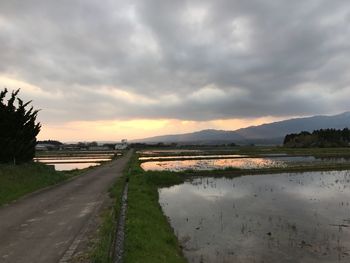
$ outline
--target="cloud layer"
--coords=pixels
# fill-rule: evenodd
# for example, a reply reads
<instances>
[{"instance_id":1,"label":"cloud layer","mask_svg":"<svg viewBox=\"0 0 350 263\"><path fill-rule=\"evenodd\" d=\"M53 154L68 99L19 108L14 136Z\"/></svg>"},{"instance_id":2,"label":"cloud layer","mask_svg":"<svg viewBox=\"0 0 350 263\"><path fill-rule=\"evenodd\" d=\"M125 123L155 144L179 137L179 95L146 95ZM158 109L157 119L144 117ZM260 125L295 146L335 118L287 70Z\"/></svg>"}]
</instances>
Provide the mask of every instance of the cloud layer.
<instances>
[{"instance_id":1,"label":"cloud layer","mask_svg":"<svg viewBox=\"0 0 350 263\"><path fill-rule=\"evenodd\" d=\"M19 88L42 109L41 116L45 121L76 121L155 118L203 121L208 120L271 116L289 116L339 112L350 110L348 99L350 95L350 4L348 0L267 1L197 0L190 1L140 0L121 1L111 0L66 0L58 1L36 0L0 1L0 85Z\"/></svg>"}]
</instances>

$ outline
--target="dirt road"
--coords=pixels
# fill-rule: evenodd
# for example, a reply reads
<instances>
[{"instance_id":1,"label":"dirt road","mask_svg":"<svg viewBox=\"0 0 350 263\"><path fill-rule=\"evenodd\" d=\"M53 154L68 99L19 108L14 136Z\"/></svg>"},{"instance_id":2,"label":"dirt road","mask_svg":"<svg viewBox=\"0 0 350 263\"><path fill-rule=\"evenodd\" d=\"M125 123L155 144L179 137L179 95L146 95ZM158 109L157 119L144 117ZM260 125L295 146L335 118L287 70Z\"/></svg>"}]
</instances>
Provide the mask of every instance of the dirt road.
<instances>
[{"instance_id":1,"label":"dirt road","mask_svg":"<svg viewBox=\"0 0 350 263\"><path fill-rule=\"evenodd\" d=\"M70 257L79 244L80 240L84 237L84 233L90 219L97 214L104 200L106 200L108 189L118 177L122 175L122 171L131 155L129 151L125 156L110 163L87 173L73 180L50 189L32 195L8 206L0 208L0 262L9 263L39 263L43 262L47 263L56 262L62 263L69 262Z\"/></svg>"}]
</instances>

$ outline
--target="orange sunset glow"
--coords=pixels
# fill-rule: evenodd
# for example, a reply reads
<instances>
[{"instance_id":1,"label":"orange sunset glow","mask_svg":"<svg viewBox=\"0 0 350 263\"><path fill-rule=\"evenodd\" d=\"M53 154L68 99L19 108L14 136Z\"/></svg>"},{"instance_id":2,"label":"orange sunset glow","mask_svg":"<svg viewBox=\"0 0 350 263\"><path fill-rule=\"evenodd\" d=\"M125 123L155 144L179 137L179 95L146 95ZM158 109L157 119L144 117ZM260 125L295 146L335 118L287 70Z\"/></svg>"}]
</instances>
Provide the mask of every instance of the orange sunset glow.
<instances>
[{"instance_id":1,"label":"orange sunset glow","mask_svg":"<svg viewBox=\"0 0 350 263\"><path fill-rule=\"evenodd\" d=\"M348 111L348 99L350 95L347 52L346 48L348 29L347 24L339 22L348 20L346 5L338 9L334 6L324 9L337 15L320 15L307 21L307 25L279 21L279 16L268 16L268 24L264 13L235 1L212 2L208 1L162 2L152 1L148 4L144 1L103 1L73 2L68 4L40 1L39 5L26 1L27 5L0 4L0 45L1 49L0 86L11 91L20 89L21 99L32 102L34 109L40 109L37 120L43 125L38 140L59 140L64 142L87 141L118 141L124 138L131 140L161 135L189 133L209 129L233 131L241 128L298 117L337 114ZM310 16L315 14L310 6L300 8L288 3L298 15L299 10L310 10ZM273 4L272 11L279 8ZM272 31L270 24L277 27ZM334 37L327 37L334 32ZM300 21L306 22L304 16Z\"/></svg>"},{"instance_id":2,"label":"orange sunset glow","mask_svg":"<svg viewBox=\"0 0 350 263\"><path fill-rule=\"evenodd\" d=\"M119 140L125 138L127 138L131 140L166 134L173 134L186 133L206 129L213 129L228 130L241 128L253 125L257 125L278 120L277 118L269 117L265 117L263 118L241 120L237 119L221 120L215 120L206 122L188 121L175 120L171 119L151 120L133 120L125 121L121 120L111 121L77 122L71 122L54 125L43 123L43 127L39 137L40 139L55 138L64 141L78 141L83 139L89 141L98 141L107 139L112 140Z\"/></svg>"}]
</instances>

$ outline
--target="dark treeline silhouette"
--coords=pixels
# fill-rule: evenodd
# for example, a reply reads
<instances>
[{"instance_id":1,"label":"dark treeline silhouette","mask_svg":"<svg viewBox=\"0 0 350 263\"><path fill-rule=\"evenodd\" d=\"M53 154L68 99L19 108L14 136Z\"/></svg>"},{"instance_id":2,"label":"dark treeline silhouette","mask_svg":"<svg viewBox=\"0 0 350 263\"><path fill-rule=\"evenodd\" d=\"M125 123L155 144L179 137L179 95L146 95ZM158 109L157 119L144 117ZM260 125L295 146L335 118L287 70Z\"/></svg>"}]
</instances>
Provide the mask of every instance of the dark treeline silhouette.
<instances>
[{"instance_id":1,"label":"dark treeline silhouette","mask_svg":"<svg viewBox=\"0 0 350 263\"><path fill-rule=\"evenodd\" d=\"M341 130L333 129L324 129L316 130L311 133L306 131L296 134L289 134L285 136L284 142L284 146L289 147L342 147L349 146L350 140L350 130L347 128Z\"/></svg>"},{"instance_id":2,"label":"dark treeline silhouette","mask_svg":"<svg viewBox=\"0 0 350 263\"><path fill-rule=\"evenodd\" d=\"M36 137L39 132L41 127L40 123L36 123L36 119L38 111L33 109L33 106L26 110L26 107L32 102L30 101L24 103L21 99L17 97L19 90L13 91L6 103L6 96L9 90L5 89L0 92L0 163L10 163L17 164L30 161L32 160L35 154Z\"/></svg>"},{"instance_id":3,"label":"dark treeline silhouette","mask_svg":"<svg viewBox=\"0 0 350 263\"><path fill-rule=\"evenodd\" d=\"M49 144L57 146L63 145L63 143L59 141L55 140L50 140L50 139L48 140L43 140L36 142L39 144Z\"/></svg>"}]
</instances>

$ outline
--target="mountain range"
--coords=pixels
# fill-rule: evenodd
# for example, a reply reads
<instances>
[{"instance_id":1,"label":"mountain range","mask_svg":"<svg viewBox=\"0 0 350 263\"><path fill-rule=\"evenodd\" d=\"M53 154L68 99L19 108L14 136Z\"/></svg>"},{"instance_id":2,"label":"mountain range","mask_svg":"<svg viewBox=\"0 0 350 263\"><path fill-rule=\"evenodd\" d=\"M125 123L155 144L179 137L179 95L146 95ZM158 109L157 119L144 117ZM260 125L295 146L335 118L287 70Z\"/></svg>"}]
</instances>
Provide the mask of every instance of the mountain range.
<instances>
[{"instance_id":1,"label":"mountain range","mask_svg":"<svg viewBox=\"0 0 350 263\"><path fill-rule=\"evenodd\" d=\"M350 127L350 111L339 114L330 116L326 115L319 115L310 117L296 118L249 127L230 131L210 129L189 133L172 135L165 135L152 137L136 140L133 142L142 142L155 143L159 142L168 143L199 144L235 143L240 144L281 144L286 134L294 133L298 133L302 131L311 131L319 129L331 128L342 129L346 127Z\"/></svg>"}]
</instances>

